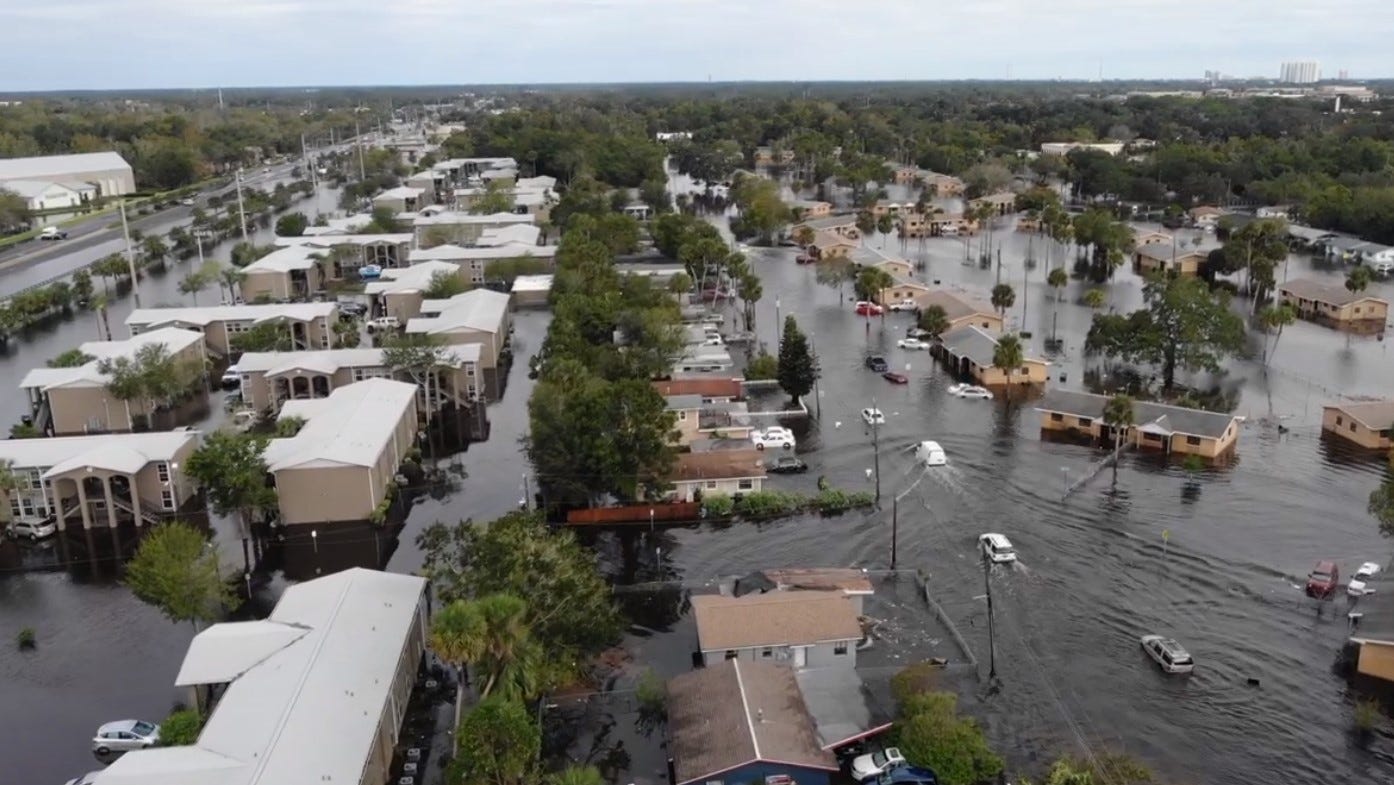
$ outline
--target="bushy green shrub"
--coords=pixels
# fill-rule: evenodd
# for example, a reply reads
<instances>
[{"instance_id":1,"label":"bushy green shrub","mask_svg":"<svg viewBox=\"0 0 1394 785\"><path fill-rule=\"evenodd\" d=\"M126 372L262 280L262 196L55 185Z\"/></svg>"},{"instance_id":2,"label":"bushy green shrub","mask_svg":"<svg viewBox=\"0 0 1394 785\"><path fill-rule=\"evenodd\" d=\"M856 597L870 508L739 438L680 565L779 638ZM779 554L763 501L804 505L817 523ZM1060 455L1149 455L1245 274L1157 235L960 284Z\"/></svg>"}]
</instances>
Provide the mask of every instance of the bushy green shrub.
<instances>
[{"instance_id":1,"label":"bushy green shrub","mask_svg":"<svg viewBox=\"0 0 1394 785\"><path fill-rule=\"evenodd\" d=\"M707 517L718 518L728 518L734 513L735 501L728 495L719 493L705 496L702 501Z\"/></svg>"},{"instance_id":2,"label":"bushy green shrub","mask_svg":"<svg viewBox=\"0 0 1394 785\"><path fill-rule=\"evenodd\" d=\"M743 495L735 505L736 512L744 518L759 519L793 514L804 508L808 500L799 494L781 491L759 491Z\"/></svg>"},{"instance_id":3,"label":"bushy green shrub","mask_svg":"<svg viewBox=\"0 0 1394 785\"><path fill-rule=\"evenodd\" d=\"M864 491L850 492L831 487L822 489L818 495L813 499L813 506L820 512L824 514L831 514L840 513L854 508L870 506L874 503L874 495Z\"/></svg>"},{"instance_id":4,"label":"bushy green shrub","mask_svg":"<svg viewBox=\"0 0 1394 785\"><path fill-rule=\"evenodd\" d=\"M749 362L745 372L745 378L751 381L775 379L778 372L778 359L767 352L763 352Z\"/></svg>"}]
</instances>

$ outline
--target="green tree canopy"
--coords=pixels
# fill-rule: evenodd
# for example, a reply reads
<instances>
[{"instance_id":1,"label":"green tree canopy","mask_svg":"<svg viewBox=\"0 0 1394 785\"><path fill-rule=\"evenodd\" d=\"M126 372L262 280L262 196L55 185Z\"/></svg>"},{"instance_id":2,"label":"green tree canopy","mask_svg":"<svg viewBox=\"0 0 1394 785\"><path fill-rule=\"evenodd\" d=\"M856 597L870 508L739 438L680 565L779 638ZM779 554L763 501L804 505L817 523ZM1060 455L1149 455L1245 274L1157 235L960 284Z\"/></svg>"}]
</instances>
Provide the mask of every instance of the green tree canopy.
<instances>
[{"instance_id":1,"label":"green tree canopy","mask_svg":"<svg viewBox=\"0 0 1394 785\"><path fill-rule=\"evenodd\" d=\"M938 337L950 328L950 321L944 308L936 304L932 304L920 311L918 327L927 332L933 337Z\"/></svg>"},{"instance_id":2,"label":"green tree canopy","mask_svg":"<svg viewBox=\"0 0 1394 785\"><path fill-rule=\"evenodd\" d=\"M538 767L541 733L534 717L522 703L492 696L483 700L466 714L456 734L456 755L449 765L446 774L446 785L531 785Z\"/></svg>"},{"instance_id":3,"label":"green tree canopy","mask_svg":"<svg viewBox=\"0 0 1394 785\"><path fill-rule=\"evenodd\" d=\"M820 376L818 361L810 348L807 338L800 329L794 316L790 315L785 318L779 350L778 369L778 379L781 387L793 400L796 405L803 397L811 392L815 382Z\"/></svg>"},{"instance_id":4,"label":"green tree canopy","mask_svg":"<svg viewBox=\"0 0 1394 785\"><path fill-rule=\"evenodd\" d=\"M221 578L219 572L217 547L208 540L204 533L183 522L172 521L154 526L141 542L134 556L126 566L125 583L139 599L154 606L173 622L190 622L197 628L204 623L216 620L224 610L235 602L235 595Z\"/></svg>"},{"instance_id":5,"label":"green tree canopy","mask_svg":"<svg viewBox=\"0 0 1394 785\"><path fill-rule=\"evenodd\" d=\"M431 646L441 658L459 665L469 663L475 670L482 699L494 694L509 700L528 701L556 685L563 673L548 656L530 628L527 602L511 594L492 594L475 599L455 600L440 610L433 619L430 637Z\"/></svg>"},{"instance_id":6,"label":"green tree canopy","mask_svg":"<svg viewBox=\"0 0 1394 785\"><path fill-rule=\"evenodd\" d=\"M184 471L202 486L214 511L220 515L238 515L245 534L250 531L253 516L271 511L277 504L276 490L268 484L267 477L269 470L263 454L267 443L265 437L223 430L209 433L185 464Z\"/></svg>"}]
</instances>

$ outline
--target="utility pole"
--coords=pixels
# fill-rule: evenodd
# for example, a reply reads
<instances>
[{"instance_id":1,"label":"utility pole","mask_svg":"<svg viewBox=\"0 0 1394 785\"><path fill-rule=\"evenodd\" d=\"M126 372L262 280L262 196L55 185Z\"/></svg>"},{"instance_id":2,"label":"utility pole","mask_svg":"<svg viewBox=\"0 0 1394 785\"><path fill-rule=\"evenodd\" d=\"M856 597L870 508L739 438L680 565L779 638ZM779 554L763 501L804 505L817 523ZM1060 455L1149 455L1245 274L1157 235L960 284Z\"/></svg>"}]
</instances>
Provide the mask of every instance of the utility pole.
<instances>
[{"instance_id":1,"label":"utility pole","mask_svg":"<svg viewBox=\"0 0 1394 785\"><path fill-rule=\"evenodd\" d=\"M879 413L874 396L872 402L873 415L872 420L872 425L874 456L875 492L875 503L879 505L881 494L881 484L879 472L879 423L880 417L874 415Z\"/></svg>"},{"instance_id":2,"label":"utility pole","mask_svg":"<svg viewBox=\"0 0 1394 785\"><path fill-rule=\"evenodd\" d=\"M1023 287L1022 292L1023 310L1021 328L1024 332L1026 326L1029 299L1028 295L1029 277L1029 268L1023 263Z\"/></svg>"},{"instance_id":3,"label":"utility pole","mask_svg":"<svg viewBox=\"0 0 1394 785\"><path fill-rule=\"evenodd\" d=\"M358 121L355 119L355 144L357 148L360 166L360 181L366 180L366 173L364 159L364 155Z\"/></svg>"},{"instance_id":4,"label":"utility pole","mask_svg":"<svg viewBox=\"0 0 1394 785\"><path fill-rule=\"evenodd\" d=\"M132 285L132 293L135 307L140 309L139 283L125 207L125 199L119 202L125 246L125 252Z\"/></svg>"},{"instance_id":5,"label":"utility pole","mask_svg":"<svg viewBox=\"0 0 1394 785\"><path fill-rule=\"evenodd\" d=\"M776 316L776 353L778 353L778 348L781 344L782 338L781 334L782 324L780 316L781 308L781 302L779 298L776 298L775 304Z\"/></svg>"},{"instance_id":6,"label":"utility pole","mask_svg":"<svg viewBox=\"0 0 1394 785\"><path fill-rule=\"evenodd\" d=\"M898 533L898 496L893 497L892 520L892 536L890 566L893 571L897 569Z\"/></svg>"},{"instance_id":7,"label":"utility pole","mask_svg":"<svg viewBox=\"0 0 1394 785\"><path fill-rule=\"evenodd\" d=\"M1001 250L999 246L997 250L997 258L996 283L1000 285L1002 274L1002 265Z\"/></svg>"},{"instance_id":8,"label":"utility pole","mask_svg":"<svg viewBox=\"0 0 1394 785\"><path fill-rule=\"evenodd\" d=\"M248 241L248 236L246 222L242 186L242 171L240 167L236 172L235 178L241 236L244 243Z\"/></svg>"},{"instance_id":9,"label":"utility pole","mask_svg":"<svg viewBox=\"0 0 1394 785\"><path fill-rule=\"evenodd\" d=\"M993 605L989 578L990 564L986 552L982 553L982 558L988 615L989 647L989 657L990 667L989 678L994 681L997 676L995 666L995 638Z\"/></svg>"},{"instance_id":10,"label":"utility pole","mask_svg":"<svg viewBox=\"0 0 1394 785\"><path fill-rule=\"evenodd\" d=\"M302 159L310 177L312 185L312 191L317 191L317 183L315 167L309 158L304 133L301 134L302 152Z\"/></svg>"}]
</instances>

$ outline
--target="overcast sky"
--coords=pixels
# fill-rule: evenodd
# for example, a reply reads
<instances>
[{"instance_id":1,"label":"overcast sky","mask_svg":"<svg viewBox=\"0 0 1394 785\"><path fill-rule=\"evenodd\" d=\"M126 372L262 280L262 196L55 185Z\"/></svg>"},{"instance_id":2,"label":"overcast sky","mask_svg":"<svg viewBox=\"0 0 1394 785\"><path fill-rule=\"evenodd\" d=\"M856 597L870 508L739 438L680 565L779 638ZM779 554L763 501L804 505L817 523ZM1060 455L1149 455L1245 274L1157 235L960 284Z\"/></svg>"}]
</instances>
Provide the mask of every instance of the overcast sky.
<instances>
[{"instance_id":1,"label":"overcast sky","mask_svg":"<svg viewBox=\"0 0 1394 785\"><path fill-rule=\"evenodd\" d=\"M1207 68L1241 76L1276 76L1283 60L1319 60L1325 77L1347 68L1353 78L1388 76L1390 36L1394 31L1394 0L1231 0L1219 3L1183 3L1172 0L859 0L0 0L0 90L97 89L233 86L769 80L1096 78L1102 65L1104 78L1199 78Z\"/></svg>"}]
</instances>

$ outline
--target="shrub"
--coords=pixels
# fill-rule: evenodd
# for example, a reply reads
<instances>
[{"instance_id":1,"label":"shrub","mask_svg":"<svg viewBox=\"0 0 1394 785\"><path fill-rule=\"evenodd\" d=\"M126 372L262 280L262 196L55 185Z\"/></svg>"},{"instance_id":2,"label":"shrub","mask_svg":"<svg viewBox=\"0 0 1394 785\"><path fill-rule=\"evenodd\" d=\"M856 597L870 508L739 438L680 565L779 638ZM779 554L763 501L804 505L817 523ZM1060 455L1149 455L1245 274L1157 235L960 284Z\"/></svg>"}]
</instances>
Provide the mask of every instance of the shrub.
<instances>
[{"instance_id":1,"label":"shrub","mask_svg":"<svg viewBox=\"0 0 1394 785\"><path fill-rule=\"evenodd\" d=\"M170 747L191 745L196 742L203 723L203 718L196 709L180 709L173 712L160 724L160 746Z\"/></svg>"},{"instance_id":2,"label":"shrub","mask_svg":"<svg viewBox=\"0 0 1394 785\"><path fill-rule=\"evenodd\" d=\"M858 491L850 492L835 488L820 488L820 492L813 500L813 506L824 514L835 514L859 507L871 506L874 502L874 495L869 492Z\"/></svg>"},{"instance_id":3,"label":"shrub","mask_svg":"<svg viewBox=\"0 0 1394 785\"><path fill-rule=\"evenodd\" d=\"M37 643L35 631L32 628L26 627L20 630L16 637L17 647L21 650L27 650L36 648Z\"/></svg>"},{"instance_id":4,"label":"shrub","mask_svg":"<svg viewBox=\"0 0 1394 785\"><path fill-rule=\"evenodd\" d=\"M778 359L767 352L763 352L750 362L746 369L745 376L747 380L755 381L776 379L778 371Z\"/></svg>"},{"instance_id":5,"label":"shrub","mask_svg":"<svg viewBox=\"0 0 1394 785\"><path fill-rule=\"evenodd\" d=\"M735 506L734 500L728 495L719 493L705 496L702 501L703 507L708 517L723 518L729 517L733 514Z\"/></svg>"},{"instance_id":6,"label":"shrub","mask_svg":"<svg viewBox=\"0 0 1394 785\"><path fill-rule=\"evenodd\" d=\"M803 508L806 503L805 498L795 493L776 491L760 491L746 494L738 500L734 508L738 514L746 518L759 519L792 514Z\"/></svg>"}]
</instances>

